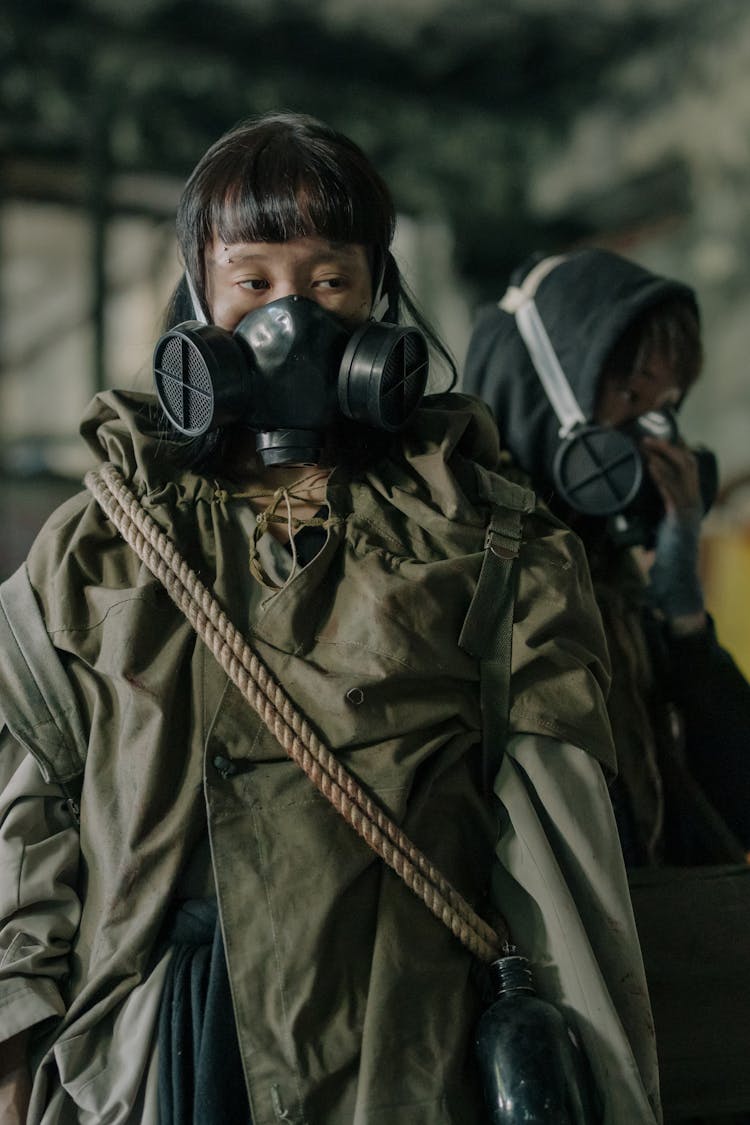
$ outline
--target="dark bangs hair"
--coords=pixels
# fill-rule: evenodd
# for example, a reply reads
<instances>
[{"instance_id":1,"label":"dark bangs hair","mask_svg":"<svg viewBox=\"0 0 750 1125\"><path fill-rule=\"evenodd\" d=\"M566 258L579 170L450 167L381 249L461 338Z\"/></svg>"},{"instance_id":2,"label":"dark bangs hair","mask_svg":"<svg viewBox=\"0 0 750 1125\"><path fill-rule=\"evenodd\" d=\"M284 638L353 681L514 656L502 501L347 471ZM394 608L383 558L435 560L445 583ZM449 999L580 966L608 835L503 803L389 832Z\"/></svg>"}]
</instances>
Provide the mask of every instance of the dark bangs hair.
<instances>
[{"instance_id":1,"label":"dark bangs hair","mask_svg":"<svg viewBox=\"0 0 750 1125\"><path fill-rule=\"evenodd\" d=\"M395 229L395 208L387 186L356 143L314 118L302 114L274 113L242 122L212 145L200 160L186 184L177 212L177 235L183 260L205 307L205 250L216 234L228 244L240 242L282 242L315 235L334 241L364 244L371 253L374 284L378 282Z\"/></svg>"},{"instance_id":2,"label":"dark bangs hair","mask_svg":"<svg viewBox=\"0 0 750 1125\"><path fill-rule=\"evenodd\" d=\"M697 379L703 366L703 350L698 309L695 304L686 299L674 297L658 303L645 310L629 325L612 351L605 365L605 370L627 377L630 373L646 364L652 355L657 354L669 363L684 395Z\"/></svg>"}]
</instances>

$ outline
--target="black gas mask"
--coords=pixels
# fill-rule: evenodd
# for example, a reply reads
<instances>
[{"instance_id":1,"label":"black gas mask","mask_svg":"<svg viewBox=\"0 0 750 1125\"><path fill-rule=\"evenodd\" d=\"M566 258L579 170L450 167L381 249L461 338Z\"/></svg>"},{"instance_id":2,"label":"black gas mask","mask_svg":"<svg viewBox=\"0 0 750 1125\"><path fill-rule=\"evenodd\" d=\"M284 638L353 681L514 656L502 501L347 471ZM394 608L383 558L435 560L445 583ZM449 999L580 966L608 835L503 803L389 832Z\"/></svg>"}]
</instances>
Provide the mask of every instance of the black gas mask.
<instances>
[{"instance_id":1,"label":"black gas mask","mask_svg":"<svg viewBox=\"0 0 750 1125\"><path fill-rule=\"evenodd\" d=\"M248 313L232 332L193 320L179 324L160 337L154 352L154 376L159 403L173 426L183 434L196 437L216 428L239 423L256 432L256 449L264 465L318 464L331 435L342 418L382 431L397 432L409 422L424 394L428 370L428 350L423 334L414 327L369 320L353 331L311 299L292 295L269 303Z\"/></svg>"},{"instance_id":2,"label":"black gas mask","mask_svg":"<svg viewBox=\"0 0 750 1125\"><path fill-rule=\"evenodd\" d=\"M563 371L534 300L537 288L543 279L563 261L564 257L551 257L538 262L519 286L510 286L499 305L503 310L515 316L516 324L548 400L559 422L559 443L552 466L555 488L563 500L574 510L588 516L606 517L608 533L618 545L652 545L657 526L665 514L664 505L640 451L640 440L647 435L678 443L679 437L675 414L669 410L648 412L622 428L598 426L586 418ZM710 508L718 490L718 469L715 455L706 449L693 449L697 459L704 512Z\"/></svg>"},{"instance_id":3,"label":"black gas mask","mask_svg":"<svg viewBox=\"0 0 750 1125\"><path fill-rule=\"evenodd\" d=\"M647 412L625 426L615 428L585 424L573 430L561 443L555 455L553 471L556 490L571 508L586 515L607 518L607 530L613 541L622 546L642 545L648 547L652 546L656 528L665 514L664 504L640 451L640 440L647 435L677 444L680 440L675 413L669 410ZM696 459L704 514L711 507L718 489L718 467L715 455L705 448L693 448Z\"/></svg>"}]
</instances>

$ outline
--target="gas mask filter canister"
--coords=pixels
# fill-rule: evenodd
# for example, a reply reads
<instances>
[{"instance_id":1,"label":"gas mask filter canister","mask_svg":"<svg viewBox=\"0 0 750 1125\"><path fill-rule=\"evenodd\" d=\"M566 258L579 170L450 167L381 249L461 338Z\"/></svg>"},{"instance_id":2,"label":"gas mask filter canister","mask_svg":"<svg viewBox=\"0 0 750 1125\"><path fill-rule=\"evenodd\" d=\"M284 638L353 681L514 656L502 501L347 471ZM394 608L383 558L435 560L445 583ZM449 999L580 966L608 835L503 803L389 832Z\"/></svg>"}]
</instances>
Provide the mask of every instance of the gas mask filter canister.
<instances>
[{"instance_id":1,"label":"gas mask filter canister","mask_svg":"<svg viewBox=\"0 0 750 1125\"><path fill-rule=\"evenodd\" d=\"M643 460L639 447L642 437L655 437L677 444L680 440L676 417L672 410L655 410L642 415L626 426L615 428L590 424L577 428L563 440L556 452L553 469L556 490L571 508L586 515L608 518L607 526L610 537L621 546L651 545L656 528L665 514L664 504ZM696 458L703 511L707 512L715 499L718 488L718 467L715 455L710 450L700 447L691 450Z\"/></svg>"},{"instance_id":2,"label":"gas mask filter canister","mask_svg":"<svg viewBox=\"0 0 750 1125\"><path fill-rule=\"evenodd\" d=\"M160 337L154 351L153 365L157 397L167 418L178 431L194 438L222 426L240 423L256 432L256 448L265 465L319 463L328 435L342 417L382 431L395 432L406 426L424 395L428 370L428 352L425 338L417 328L369 320L352 331L314 301L297 295L276 300L248 313L232 332L193 320L179 324Z\"/></svg>"}]
</instances>

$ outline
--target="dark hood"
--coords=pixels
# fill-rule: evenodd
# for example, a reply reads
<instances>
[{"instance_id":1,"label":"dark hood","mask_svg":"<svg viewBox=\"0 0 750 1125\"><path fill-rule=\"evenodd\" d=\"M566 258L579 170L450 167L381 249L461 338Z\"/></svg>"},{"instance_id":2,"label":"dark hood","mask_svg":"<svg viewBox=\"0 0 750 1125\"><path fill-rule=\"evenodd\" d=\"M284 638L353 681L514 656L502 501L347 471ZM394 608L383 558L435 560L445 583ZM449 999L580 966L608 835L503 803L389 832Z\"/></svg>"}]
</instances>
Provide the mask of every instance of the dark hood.
<instances>
[{"instance_id":1,"label":"dark hood","mask_svg":"<svg viewBox=\"0 0 750 1125\"><path fill-rule=\"evenodd\" d=\"M657 275L610 251L587 249L569 254L541 281L534 300L556 355L586 418L591 421L599 375L609 352L624 330L646 309L674 296L690 301L698 312L694 291L686 285ZM535 486L546 499L553 490L552 462L559 443L559 424L517 329L515 317L493 304L479 310L468 351L462 389L488 402L498 422L502 445L531 477ZM544 255L532 256L511 275L510 284L518 286Z\"/></svg>"}]
</instances>

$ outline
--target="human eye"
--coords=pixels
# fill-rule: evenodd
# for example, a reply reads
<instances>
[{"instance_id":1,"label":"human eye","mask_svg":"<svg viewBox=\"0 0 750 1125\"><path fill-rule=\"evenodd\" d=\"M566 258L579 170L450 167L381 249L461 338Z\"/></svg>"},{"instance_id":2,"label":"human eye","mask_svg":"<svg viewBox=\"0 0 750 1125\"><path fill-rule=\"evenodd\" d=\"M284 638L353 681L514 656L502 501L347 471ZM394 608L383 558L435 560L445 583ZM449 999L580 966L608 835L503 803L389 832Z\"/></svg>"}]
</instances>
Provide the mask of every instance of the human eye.
<instances>
[{"instance_id":1,"label":"human eye","mask_svg":"<svg viewBox=\"0 0 750 1125\"><path fill-rule=\"evenodd\" d=\"M263 291L269 289L269 283L266 279L260 278L248 278L239 281L237 284L242 289L257 292Z\"/></svg>"},{"instance_id":2,"label":"human eye","mask_svg":"<svg viewBox=\"0 0 750 1125\"><path fill-rule=\"evenodd\" d=\"M313 280L313 287L325 291L335 291L344 289L347 283L346 278L342 275L337 274L320 277Z\"/></svg>"}]
</instances>

